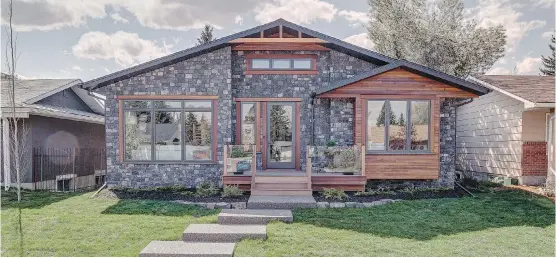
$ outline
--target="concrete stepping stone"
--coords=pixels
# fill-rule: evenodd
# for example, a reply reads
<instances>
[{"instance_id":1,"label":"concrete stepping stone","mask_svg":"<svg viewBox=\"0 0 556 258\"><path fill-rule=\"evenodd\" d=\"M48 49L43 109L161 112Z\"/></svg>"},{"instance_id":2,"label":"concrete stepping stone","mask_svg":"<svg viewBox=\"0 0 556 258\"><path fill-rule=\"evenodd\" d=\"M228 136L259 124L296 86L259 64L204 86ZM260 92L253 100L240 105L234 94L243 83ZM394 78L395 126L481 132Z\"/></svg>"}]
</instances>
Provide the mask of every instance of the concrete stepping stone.
<instances>
[{"instance_id":1,"label":"concrete stepping stone","mask_svg":"<svg viewBox=\"0 0 556 258\"><path fill-rule=\"evenodd\" d=\"M172 241L152 241L140 252L139 256L142 257L232 257L236 243L208 243L194 242Z\"/></svg>"},{"instance_id":2,"label":"concrete stepping stone","mask_svg":"<svg viewBox=\"0 0 556 258\"><path fill-rule=\"evenodd\" d=\"M285 209L289 210L295 208L316 208L317 205L315 199L311 196L267 196L261 195L257 196L251 195L248 201L247 206L248 209Z\"/></svg>"},{"instance_id":3,"label":"concrete stepping stone","mask_svg":"<svg viewBox=\"0 0 556 258\"><path fill-rule=\"evenodd\" d=\"M223 209L218 216L218 223L231 225L232 224L250 224L254 225L261 224L266 224L273 221L293 222L293 216L290 210L261 209Z\"/></svg>"},{"instance_id":4,"label":"concrete stepping stone","mask_svg":"<svg viewBox=\"0 0 556 258\"><path fill-rule=\"evenodd\" d=\"M266 225L230 225L208 224L190 224L183 233L182 237L183 241L190 242L234 242L248 238L267 239Z\"/></svg>"}]
</instances>

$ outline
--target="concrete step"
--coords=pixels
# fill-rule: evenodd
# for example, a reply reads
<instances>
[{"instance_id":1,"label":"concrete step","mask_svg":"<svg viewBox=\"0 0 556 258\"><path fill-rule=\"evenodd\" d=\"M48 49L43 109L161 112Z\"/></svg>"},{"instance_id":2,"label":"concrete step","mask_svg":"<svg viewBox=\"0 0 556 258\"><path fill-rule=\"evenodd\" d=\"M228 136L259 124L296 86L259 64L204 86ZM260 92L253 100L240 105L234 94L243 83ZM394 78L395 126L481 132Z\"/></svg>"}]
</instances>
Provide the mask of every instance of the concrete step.
<instances>
[{"instance_id":1,"label":"concrete step","mask_svg":"<svg viewBox=\"0 0 556 258\"><path fill-rule=\"evenodd\" d=\"M255 189L258 190L272 190L276 189L291 190L308 190L308 187L307 183L261 183L257 182L256 184L255 182Z\"/></svg>"},{"instance_id":2,"label":"concrete step","mask_svg":"<svg viewBox=\"0 0 556 258\"><path fill-rule=\"evenodd\" d=\"M248 238L267 239L266 229L266 225L230 225L208 224L190 224L183 233L182 237L183 241L190 242L234 242Z\"/></svg>"},{"instance_id":3,"label":"concrete step","mask_svg":"<svg viewBox=\"0 0 556 258\"><path fill-rule=\"evenodd\" d=\"M232 257L236 243L208 243L194 242L172 241L152 241L140 252L139 256L142 257Z\"/></svg>"},{"instance_id":4,"label":"concrete step","mask_svg":"<svg viewBox=\"0 0 556 258\"><path fill-rule=\"evenodd\" d=\"M283 209L306 208L316 208L316 203L315 199L311 196L285 196L251 195L248 201L247 206L248 209Z\"/></svg>"},{"instance_id":5,"label":"concrete step","mask_svg":"<svg viewBox=\"0 0 556 258\"><path fill-rule=\"evenodd\" d=\"M311 196L312 198L312 190L310 189L281 189L277 188L269 189L259 189L257 188L257 184L255 184L255 188L251 188L251 196Z\"/></svg>"},{"instance_id":6,"label":"concrete step","mask_svg":"<svg viewBox=\"0 0 556 258\"><path fill-rule=\"evenodd\" d=\"M273 221L293 222L293 216L291 210L281 210L269 209L265 210L247 209L223 209L218 216L218 223L221 224L266 224Z\"/></svg>"}]
</instances>

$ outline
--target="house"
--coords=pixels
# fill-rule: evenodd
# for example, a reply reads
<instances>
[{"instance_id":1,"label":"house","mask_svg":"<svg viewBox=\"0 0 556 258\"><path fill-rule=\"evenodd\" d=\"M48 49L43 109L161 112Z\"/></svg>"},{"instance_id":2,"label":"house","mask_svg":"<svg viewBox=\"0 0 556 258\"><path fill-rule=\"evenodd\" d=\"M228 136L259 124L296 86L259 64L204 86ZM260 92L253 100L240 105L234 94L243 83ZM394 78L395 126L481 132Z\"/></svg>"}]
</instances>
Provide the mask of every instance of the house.
<instances>
[{"instance_id":1,"label":"house","mask_svg":"<svg viewBox=\"0 0 556 258\"><path fill-rule=\"evenodd\" d=\"M74 187L73 183L84 185L90 184L94 180L93 171L84 171L94 158L102 164L105 156L93 156L102 154L105 147L104 132L104 101L102 96L94 97L78 86L83 82L77 79L55 79L15 80L15 114L18 119L18 131L20 143L20 155L14 155L13 146L14 141L10 136L10 126L14 106L11 97L11 81L9 75L2 74L1 87L1 105L0 112L2 133L1 142L2 166L2 183L15 184L15 170L13 166L17 157L21 165L21 177L22 187L30 189L51 189L58 190L56 181L60 181L66 187ZM76 167L72 167L75 163L69 159L75 160L76 155L84 160ZM79 177L88 175L89 179ZM95 148L97 153L91 153Z\"/></svg>"},{"instance_id":2,"label":"house","mask_svg":"<svg viewBox=\"0 0 556 258\"><path fill-rule=\"evenodd\" d=\"M84 90L106 92L107 181L109 186L134 187L147 187L177 184L192 187L203 181L239 186L256 194L310 194L311 190L333 187L348 190L362 190L368 180L407 180L419 185L453 187L455 168L455 111L458 101L488 93L485 87L403 60L397 60L345 42L287 21L281 19L265 24L83 83ZM356 163L353 176L322 167L322 162L306 150L327 145L328 141L346 149L342 156ZM240 162L229 160L235 145L243 145L244 150L254 149L256 153ZM171 123L177 134L159 138L158 130L167 130ZM240 175L235 174L240 166L249 170ZM241 162L251 162L252 167Z\"/></svg>"},{"instance_id":3,"label":"house","mask_svg":"<svg viewBox=\"0 0 556 258\"><path fill-rule=\"evenodd\" d=\"M532 185L541 185L545 183L549 164L547 147L551 148L554 157L553 133L549 133L551 119L554 120L555 94L555 76L490 75L484 75L470 80L489 88L491 92L457 108L457 143L458 169L472 177L482 179L497 175L517 178L521 184ZM551 140L553 145L546 146ZM553 169L554 159L551 163Z\"/></svg>"}]
</instances>

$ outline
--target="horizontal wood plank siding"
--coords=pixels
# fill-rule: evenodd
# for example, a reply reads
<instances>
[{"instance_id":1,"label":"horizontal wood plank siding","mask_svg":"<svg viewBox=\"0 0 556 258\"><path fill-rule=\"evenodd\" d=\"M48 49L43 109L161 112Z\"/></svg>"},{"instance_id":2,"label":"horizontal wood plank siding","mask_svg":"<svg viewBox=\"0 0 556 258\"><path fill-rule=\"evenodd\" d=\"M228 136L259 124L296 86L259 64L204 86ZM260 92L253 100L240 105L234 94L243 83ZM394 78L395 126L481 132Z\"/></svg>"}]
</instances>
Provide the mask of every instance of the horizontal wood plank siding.
<instances>
[{"instance_id":1,"label":"horizontal wood plank siding","mask_svg":"<svg viewBox=\"0 0 556 258\"><path fill-rule=\"evenodd\" d=\"M367 155L365 163L366 163L366 175L368 179L439 179L440 163L438 154L407 155L377 154L375 155Z\"/></svg>"},{"instance_id":2,"label":"horizontal wood plank siding","mask_svg":"<svg viewBox=\"0 0 556 258\"><path fill-rule=\"evenodd\" d=\"M521 174L522 142L522 121L524 107L522 102L516 100L501 93L494 91L479 98L468 104L458 107L457 112L457 140L456 144L457 158L457 169L461 171L501 174L511 176L517 176Z\"/></svg>"}]
</instances>

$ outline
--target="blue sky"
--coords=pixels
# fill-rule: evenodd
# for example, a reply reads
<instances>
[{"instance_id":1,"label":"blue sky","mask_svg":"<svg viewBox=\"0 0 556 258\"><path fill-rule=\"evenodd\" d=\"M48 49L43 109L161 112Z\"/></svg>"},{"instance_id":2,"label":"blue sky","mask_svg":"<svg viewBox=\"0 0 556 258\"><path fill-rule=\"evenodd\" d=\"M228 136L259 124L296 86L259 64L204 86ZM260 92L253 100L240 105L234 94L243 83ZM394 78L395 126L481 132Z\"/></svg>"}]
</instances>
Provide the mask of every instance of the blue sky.
<instances>
[{"instance_id":1,"label":"blue sky","mask_svg":"<svg viewBox=\"0 0 556 258\"><path fill-rule=\"evenodd\" d=\"M19 56L17 73L26 78L79 78L87 81L161 56L192 47L196 41L203 24L209 23L216 27L214 33L217 38L280 18L288 20L332 36L372 49L372 40L367 39L363 25L368 7L366 0L206 0L199 1L184 0L20 0L14 2L14 22L17 34ZM538 68L541 64L540 56L549 54L548 44L555 27L554 0L463 0L470 15L483 26L502 24L507 30L508 41L506 55L488 72L492 74L538 74ZM2 0L2 51L5 45L5 0Z\"/></svg>"}]
</instances>

